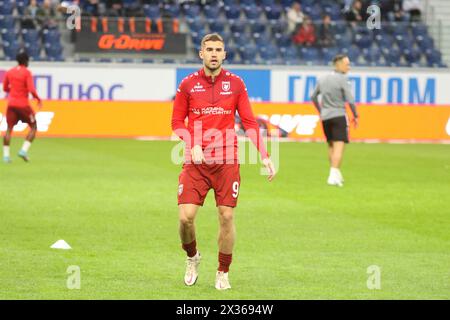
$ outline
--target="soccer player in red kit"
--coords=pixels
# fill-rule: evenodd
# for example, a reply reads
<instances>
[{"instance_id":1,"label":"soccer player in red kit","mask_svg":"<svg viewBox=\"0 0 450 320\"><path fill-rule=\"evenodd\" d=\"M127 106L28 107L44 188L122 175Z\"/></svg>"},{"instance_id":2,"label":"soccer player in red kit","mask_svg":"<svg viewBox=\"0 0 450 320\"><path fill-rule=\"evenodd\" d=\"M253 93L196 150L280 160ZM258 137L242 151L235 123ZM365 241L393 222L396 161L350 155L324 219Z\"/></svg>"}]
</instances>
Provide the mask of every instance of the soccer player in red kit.
<instances>
[{"instance_id":1,"label":"soccer player in red kit","mask_svg":"<svg viewBox=\"0 0 450 320\"><path fill-rule=\"evenodd\" d=\"M13 127L17 124L19 120L29 125L30 130L18 155L26 161L29 161L28 155L28 151L36 135L37 127L34 110L30 107L28 98L30 93L37 100L39 109L42 107L42 102L35 89L31 72L27 69L29 58L26 52L19 52L16 57L18 65L6 72L3 82L3 89L8 95L8 105L6 114L7 124L7 129L4 137L3 146L3 160L7 163L11 162L10 157L10 143Z\"/></svg>"},{"instance_id":2,"label":"soccer player in red kit","mask_svg":"<svg viewBox=\"0 0 450 320\"><path fill-rule=\"evenodd\" d=\"M181 82L175 98L172 119L172 129L185 143L185 162L179 178L178 197L180 227L179 232L183 248L187 254L187 263L184 281L189 287L196 283L201 256L197 249L194 221L199 207L202 206L209 189L214 189L219 221L219 231L218 242L219 250L218 259L219 265L216 275L215 287L219 290L231 289L228 277L228 273L232 258L232 252L235 240L235 229L233 218L239 192L240 180L237 146L237 139L235 131L235 113L238 112L249 137L256 146L269 175L269 182L274 178L275 169L265 148L264 143L250 105L246 87L241 78L222 68L222 63L226 54L223 40L219 34L208 34L202 40L199 55L203 62L203 68L188 76ZM188 118L187 128L184 121Z\"/></svg>"}]
</instances>

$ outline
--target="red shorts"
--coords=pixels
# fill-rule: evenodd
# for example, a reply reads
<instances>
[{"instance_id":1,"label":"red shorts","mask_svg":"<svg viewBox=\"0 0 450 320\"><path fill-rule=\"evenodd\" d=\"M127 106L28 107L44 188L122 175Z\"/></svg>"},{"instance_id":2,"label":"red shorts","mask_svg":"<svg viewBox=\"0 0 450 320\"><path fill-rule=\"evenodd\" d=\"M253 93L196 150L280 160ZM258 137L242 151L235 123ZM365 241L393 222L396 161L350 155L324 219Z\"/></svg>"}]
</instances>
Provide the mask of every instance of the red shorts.
<instances>
[{"instance_id":1,"label":"red shorts","mask_svg":"<svg viewBox=\"0 0 450 320\"><path fill-rule=\"evenodd\" d=\"M214 189L215 194L216 206L223 206L236 207L239 193L240 179L239 164L184 164L181 174L179 175L178 198L178 204L194 204L202 206L209 190Z\"/></svg>"},{"instance_id":2,"label":"red shorts","mask_svg":"<svg viewBox=\"0 0 450 320\"><path fill-rule=\"evenodd\" d=\"M20 107L8 106L6 114L6 116L8 127L12 127L17 124L19 120L30 125L36 123L35 114L33 110L30 106L24 107Z\"/></svg>"}]
</instances>

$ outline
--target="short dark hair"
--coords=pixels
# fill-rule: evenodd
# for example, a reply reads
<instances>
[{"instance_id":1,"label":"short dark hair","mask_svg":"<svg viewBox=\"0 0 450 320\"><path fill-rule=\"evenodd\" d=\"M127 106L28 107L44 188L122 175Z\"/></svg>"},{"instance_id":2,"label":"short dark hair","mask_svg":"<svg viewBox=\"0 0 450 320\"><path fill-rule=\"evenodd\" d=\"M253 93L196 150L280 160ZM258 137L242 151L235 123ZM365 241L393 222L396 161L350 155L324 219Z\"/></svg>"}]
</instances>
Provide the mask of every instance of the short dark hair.
<instances>
[{"instance_id":1,"label":"short dark hair","mask_svg":"<svg viewBox=\"0 0 450 320\"><path fill-rule=\"evenodd\" d=\"M212 34L206 34L203 38L201 42L202 49L207 41L218 41L223 43L224 45L224 41L223 39L219 34L215 33L210 33Z\"/></svg>"},{"instance_id":2,"label":"short dark hair","mask_svg":"<svg viewBox=\"0 0 450 320\"><path fill-rule=\"evenodd\" d=\"M333 60L333 64L335 64L340 61L346 58L347 58L349 57L345 54L338 54L333 58L332 62Z\"/></svg>"},{"instance_id":3,"label":"short dark hair","mask_svg":"<svg viewBox=\"0 0 450 320\"><path fill-rule=\"evenodd\" d=\"M19 65L27 65L29 61L29 57L27 53L24 51L19 51L16 56L16 61L17 61Z\"/></svg>"}]
</instances>

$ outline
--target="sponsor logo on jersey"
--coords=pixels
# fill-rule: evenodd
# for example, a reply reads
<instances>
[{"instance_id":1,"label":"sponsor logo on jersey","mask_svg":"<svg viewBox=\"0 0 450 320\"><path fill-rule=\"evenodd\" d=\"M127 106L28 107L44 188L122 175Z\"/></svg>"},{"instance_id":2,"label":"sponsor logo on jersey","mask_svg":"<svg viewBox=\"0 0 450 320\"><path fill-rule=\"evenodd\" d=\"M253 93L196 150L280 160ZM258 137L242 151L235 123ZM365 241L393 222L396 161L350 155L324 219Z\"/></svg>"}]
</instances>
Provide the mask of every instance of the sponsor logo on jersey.
<instances>
[{"instance_id":1,"label":"sponsor logo on jersey","mask_svg":"<svg viewBox=\"0 0 450 320\"><path fill-rule=\"evenodd\" d=\"M204 115L228 115L232 114L232 110L227 110L221 107L205 107L207 108L202 108L201 113Z\"/></svg>"},{"instance_id":2,"label":"sponsor logo on jersey","mask_svg":"<svg viewBox=\"0 0 450 320\"><path fill-rule=\"evenodd\" d=\"M192 112L197 115L200 115L201 111L200 113L200 109L196 108L192 108Z\"/></svg>"},{"instance_id":3,"label":"sponsor logo on jersey","mask_svg":"<svg viewBox=\"0 0 450 320\"><path fill-rule=\"evenodd\" d=\"M192 93L193 92L204 92L206 91L202 85L198 82L191 90L190 92Z\"/></svg>"}]
</instances>

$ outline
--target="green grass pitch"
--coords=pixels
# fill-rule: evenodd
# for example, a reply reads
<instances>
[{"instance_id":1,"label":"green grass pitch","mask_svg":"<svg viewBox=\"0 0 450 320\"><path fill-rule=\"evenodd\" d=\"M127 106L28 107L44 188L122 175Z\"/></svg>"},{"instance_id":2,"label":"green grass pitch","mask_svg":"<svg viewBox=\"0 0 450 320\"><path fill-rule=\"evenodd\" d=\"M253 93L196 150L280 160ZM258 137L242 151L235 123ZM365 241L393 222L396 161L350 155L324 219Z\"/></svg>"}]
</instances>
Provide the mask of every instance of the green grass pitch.
<instances>
[{"instance_id":1,"label":"green grass pitch","mask_svg":"<svg viewBox=\"0 0 450 320\"><path fill-rule=\"evenodd\" d=\"M450 145L398 145L353 143L348 146L342 170L346 180L344 189L325 185L328 174L325 143L284 143L280 145L280 171L274 182L269 183L261 176L257 165L241 165L242 182L239 201L236 212L237 240L230 272L231 290L219 293L214 287L215 271L217 267L217 235L218 225L213 193L209 195L197 218L197 240L203 257L198 282L193 288L183 285L185 258L178 239L177 182L180 166L170 163L170 151L175 142L95 139L38 139L30 149L31 163L25 163L14 155L12 165L0 164L0 299L450 299ZM381 289L372 291L367 288L367 267L378 265L381 271ZM80 266L81 289L70 290L66 287L67 269L71 265ZM65 239L74 249L68 251L49 249L50 245L59 239ZM14 138L11 153L16 154L23 139Z\"/></svg>"}]
</instances>

